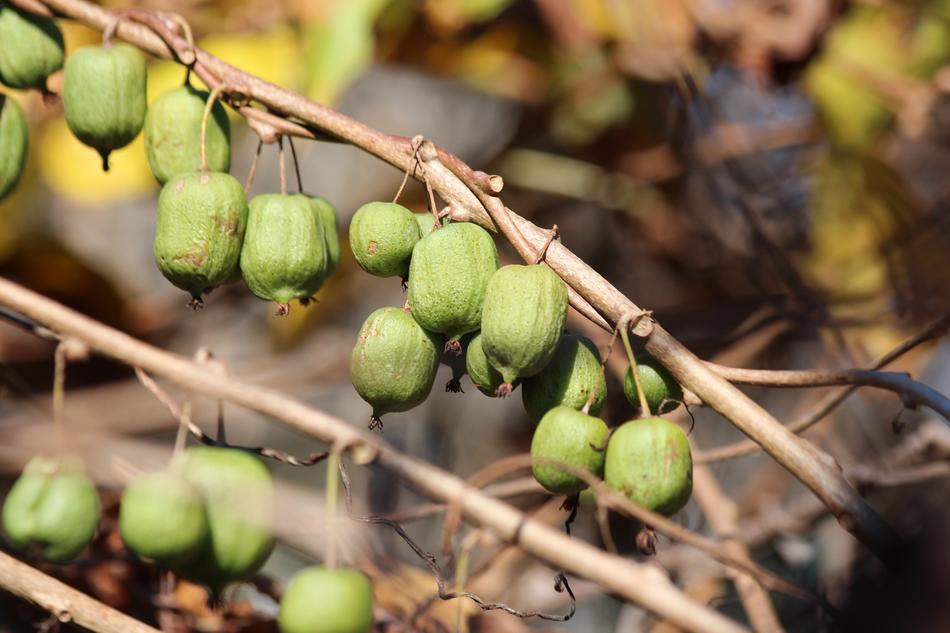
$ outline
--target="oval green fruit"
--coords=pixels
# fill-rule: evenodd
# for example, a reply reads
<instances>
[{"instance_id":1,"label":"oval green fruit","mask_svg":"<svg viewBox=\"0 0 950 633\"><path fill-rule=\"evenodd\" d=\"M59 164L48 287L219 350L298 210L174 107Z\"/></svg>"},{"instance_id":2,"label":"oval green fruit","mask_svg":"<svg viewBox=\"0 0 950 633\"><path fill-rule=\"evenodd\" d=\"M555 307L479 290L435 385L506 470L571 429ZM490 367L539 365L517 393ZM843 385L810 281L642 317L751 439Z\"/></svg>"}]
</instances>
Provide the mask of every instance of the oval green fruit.
<instances>
[{"instance_id":1,"label":"oval green fruit","mask_svg":"<svg viewBox=\"0 0 950 633\"><path fill-rule=\"evenodd\" d=\"M24 112L17 102L5 95L0 94L0 200L6 197L16 186L22 174L25 165L28 148L28 129Z\"/></svg>"},{"instance_id":2,"label":"oval green fruit","mask_svg":"<svg viewBox=\"0 0 950 633\"><path fill-rule=\"evenodd\" d=\"M373 407L371 427L378 425L380 416L386 413L406 411L420 404L429 394L437 372L442 345L438 336L425 330L402 308L386 307L373 311L361 328L351 358L351 380L359 395Z\"/></svg>"},{"instance_id":3,"label":"oval green fruit","mask_svg":"<svg viewBox=\"0 0 950 633\"><path fill-rule=\"evenodd\" d=\"M428 233L415 245L410 263L408 297L413 317L427 331L443 333L448 338L447 349L460 353L461 347L459 339L465 334L479 329L485 293L489 281L498 268L498 256L494 241L487 231L473 223L454 223Z\"/></svg>"},{"instance_id":4,"label":"oval green fruit","mask_svg":"<svg viewBox=\"0 0 950 633\"><path fill-rule=\"evenodd\" d=\"M481 333L477 333L469 342L465 352L466 364L466 370L476 388L483 393L494 398L498 389L505 381L501 374L489 361L483 350ZM517 380L512 386L513 390L519 384Z\"/></svg>"},{"instance_id":5,"label":"oval green fruit","mask_svg":"<svg viewBox=\"0 0 950 633\"><path fill-rule=\"evenodd\" d=\"M37 457L29 462L5 499L2 515L4 529L11 544L18 550L33 549L46 560L61 563L72 560L91 542L96 532L100 517L100 505L97 491L78 458L49 458Z\"/></svg>"},{"instance_id":6,"label":"oval green fruit","mask_svg":"<svg viewBox=\"0 0 950 633\"><path fill-rule=\"evenodd\" d=\"M183 563L194 557L202 547L208 536L209 528L201 492L186 479L183 472L173 465L169 470L141 474L129 483L122 495L119 517L119 530L123 541L129 549L142 557L167 565Z\"/></svg>"},{"instance_id":7,"label":"oval green fruit","mask_svg":"<svg viewBox=\"0 0 950 633\"><path fill-rule=\"evenodd\" d=\"M410 259L415 245L420 239L419 224L410 210L396 203L372 202L361 206L353 216L349 231L351 249L359 265L367 272L376 276L385 277L399 276L405 280L408 276Z\"/></svg>"},{"instance_id":8,"label":"oval green fruit","mask_svg":"<svg viewBox=\"0 0 950 633\"><path fill-rule=\"evenodd\" d=\"M326 274L328 260L323 221L314 202L305 195L262 194L251 199L247 229L240 258L241 272L250 290L259 298L278 303L277 314L286 314L293 298L306 304L321 286Z\"/></svg>"},{"instance_id":9,"label":"oval green fruit","mask_svg":"<svg viewBox=\"0 0 950 633\"><path fill-rule=\"evenodd\" d=\"M53 19L25 12L6 1L0 4L0 77L0 82L12 88L21 89L33 88L45 91L47 77L63 67L64 55L64 42L62 33Z\"/></svg>"},{"instance_id":10,"label":"oval green fruit","mask_svg":"<svg viewBox=\"0 0 950 633\"><path fill-rule=\"evenodd\" d=\"M580 335L565 334L561 338L554 356L544 369L536 375L525 379L522 388L522 400L529 417L534 421L538 421L550 410L561 404L580 411L587 402L591 394L595 394L588 413L596 416L601 410L607 395L606 384L601 365L599 353L592 341Z\"/></svg>"},{"instance_id":11,"label":"oval green fruit","mask_svg":"<svg viewBox=\"0 0 950 633\"><path fill-rule=\"evenodd\" d=\"M291 580L281 599L278 623L281 633L367 633L372 630L374 622L373 605L373 588L367 576L356 569L330 569L319 565L301 570Z\"/></svg>"},{"instance_id":12,"label":"oval green fruit","mask_svg":"<svg viewBox=\"0 0 950 633\"><path fill-rule=\"evenodd\" d=\"M692 490L692 462L690 446L686 435L679 426L660 418L650 418L630 421L618 427L610 437L607 448L604 475L606 483L638 505L665 515L672 515L686 505Z\"/></svg>"},{"instance_id":13,"label":"oval green fruit","mask_svg":"<svg viewBox=\"0 0 950 633\"><path fill-rule=\"evenodd\" d=\"M339 225L336 211L332 204L322 198L315 196L308 196L322 224L326 247L327 263L325 279L334 274L338 268L340 259Z\"/></svg>"},{"instance_id":14,"label":"oval green fruit","mask_svg":"<svg viewBox=\"0 0 950 633\"><path fill-rule=\"evenodd\" d=\"M535 375L541 371L553 357L559 343L567 313L568 297L566 284L546 265L509 265L501 268L492 276L485 293L481 327L483 349L490 363L501 372L504 382L499 388L499 395L508 395L515 380Z\"/></svg>"},{"instance_id":15,"label":"oval green fruit","mask_svg":"<svg viewBox=\"0 0 950 633\"><path fill-rule=\"evenodd\" d=\"M160 184L164 184L177 176L198 171L201 166L201 127L204 110L209 94L187 85L166 92L157 98L148 109L145 119L144 139L148 162L153 174ZM206 171L219 172L228 172L231 160L230 125L226 112L219 100L212 107L207 126L206 143L208 165Z\"/></svg>"},{"instance_id":16,"label":"oval green fruit","mask_svg":"<svg viewBox=\"0 0 950 633\"><path fill-rule=\"evenodd\" d=\"M271 474L260 459L248 452L231 448L200 446L189 448L184 454L183 466L185 478L201 492L204 499L209 531L207 538L195 557L188 563L175 569L184 576L207 585L215 592L219 592L224 586L256 572L264 564L274 547L272 532L275 509L274 491Z\"/></svg>"},{"instance_id":17,"label":"oval green fruit","mask_svg":"<svg viewBox=\"0 0 950 633\"><path fill-rule=\"evenodd\" d=\"M645 353L635 356L642 389L651 413L667 413L676 409L682 401L683 397L682 388L672 375L650 354ZM640 404L632 372L632 368L628 367L624 380L624 392L627 400L633 405L639 408Z\"/></svg>"},{"instance_id":18,"label":"oval green fruit","mask_svg":"<svg viewBox=\"0 0 950 633\"><path fill-rule=\"evenodd\" d=\"M248 207L242 185L229 174L210 172L199 172L177 176L164 186L159 194L157 223L154 244L154 256L159 269L170 282L191 294L197 306L202 293L229 280L238 268L248 215Z\"/></svg>"},{"instance_id":19,"label":"oval green fruit","mask_svg":"<svg viewBox=\"0 0 950 633\"><path fill-rule=\"evenodd\" d=\"M146 60L137 48L124 43L115 43L109 46L89 46L78 49L65 62L63 97L65 117L69 128L80 141L98 151L102 157L104 170L108 171L108 156L114 150L128 145L143 128L146 112Z\"/></svg>"},{"instance_id":20,"label":"oval green fruit","mask_svg":"<svg viewBox=\"0 0 950 633\"><path fill-rule=\"evenodd\" d=\"M588 415L568 406L556 406L544 415L534 432L530 451L532 458L532 471L537 481L546 489L554 494L574 495L588 486L585 481L548 460L564 463L575 468L587 470L597 477L602 476L605 460L605 447L609 433L606 423L599 418Z\"/></svg>"}]
</instances>

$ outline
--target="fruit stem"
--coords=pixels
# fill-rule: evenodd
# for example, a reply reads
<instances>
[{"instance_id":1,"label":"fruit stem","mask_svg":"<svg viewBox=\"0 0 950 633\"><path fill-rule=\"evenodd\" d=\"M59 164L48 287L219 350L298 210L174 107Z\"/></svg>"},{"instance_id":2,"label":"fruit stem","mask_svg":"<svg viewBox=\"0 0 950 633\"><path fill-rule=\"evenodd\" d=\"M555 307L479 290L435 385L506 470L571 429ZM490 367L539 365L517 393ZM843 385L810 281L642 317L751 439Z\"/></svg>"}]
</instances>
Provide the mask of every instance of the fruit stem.
<instances>
[{"instance_id":1,"label":"fruit stem","mask_svg":"<svg viewBox=\"0 0 950 633\"><path fill-rule=\"evenodd\" d=\"M629 361L641 408L641 417L651 417L651 412L644 393L640 379L639 371L629 338L628 327L628 321L622 319L618 325L625 350Z\"/></svg>"},{"instance_id":2,"label":"fruit stem","mask_svg":"<svg viewBox=\"0 0 950 633\"><path fill-rule=\"evenodd\" d=\"M190 397L182 404L181 414L172 456L172 463L178 458L184 450L188 432L188 422L190 421L192 406L192 401Z\"/></svg>"},{"instance_id":3,"label":"fruit stem","mask_svg":"<svg viewBox=\"0 0 950 633\"><path fill-rule=\"evenodd\" d=\"M341 452L333 446L327 462L326 489L325 493L326 507L326 517L328 529L328 541L325 562L330 569L335 569L337 564L336 547L336 510L338 502L339 491Z\"/></svg>"},{"instance_id":4,"label":"fruit stem","mask_svg":"<svg viewBox=\"0 0 950 633\"><path fill-rule=\"evenodd\" d=\"M287 137L293 160L296 178L297 182L298 192L303 194L302 178L301 175L300 167L292 135Z\"/></svg>"},{"instance_id":5,"label":"fruit stem","mask_svg":"<svg viewBox=\"0 0 950 633\"><path fill-rule=\"evenodd\" d=\"M256 174L259 159L262 151L263 141L260 139L244 186L244 192L246 197L249 193L251 188Z\"/></svg>"},{"instance_id":6,"label":"fruit stem","mask_svg":"<svg viewBox=\"0 0 950 633\"><path fill-rule=\"evenodd\" d=\"M279 154L279 165L280 191L281 195L286 195L287 193L286 171L285 156L283 140L283 136L278 138Z\"/></svg>"},{"instance_id":7,"label":"fruit stem","mask_svg":"<svg viewBox=\"0 0 950 633\"><path fill-rule=\"evenodd\" d=\"M61 341L55 349L54 356L54 375L52 391L52 412L58 453L65 452L66 443L63 416L64 389L66 358L66 346L64 341Z\"/></svg>"},{"instance_id":8,"label":"fruit stem","mask_svg":"<svg viewBox=\"0 0 950 633\"><path fill-rule=\"evenodd\" d=\"M207 139L207 133L208 121L214 104L224 89L224 85L220 84L212 90L208 97L202 117L200 139L200 164L199 171L204 172L208 170Z\"/></svg>"}]
</instances>

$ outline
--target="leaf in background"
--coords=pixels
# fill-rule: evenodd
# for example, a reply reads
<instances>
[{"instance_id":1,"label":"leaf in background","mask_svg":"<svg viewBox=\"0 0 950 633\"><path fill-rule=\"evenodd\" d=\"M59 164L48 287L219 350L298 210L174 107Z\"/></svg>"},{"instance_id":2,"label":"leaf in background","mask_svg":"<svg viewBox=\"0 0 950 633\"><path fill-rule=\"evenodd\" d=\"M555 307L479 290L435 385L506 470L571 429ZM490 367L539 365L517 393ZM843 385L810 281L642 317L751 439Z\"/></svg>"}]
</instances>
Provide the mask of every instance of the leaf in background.
<instances>
[{"instance_id":1,"label":"leaf in background","mask_svg":"<svg viewBox=\"0 0 950 633\"><path fill-rule=\"evenodd\" d=\"M390 0L338 0L329 12L316 18L305 28L307 88L308 97L321 103L333 104L356 77L372 64L375 47L374 23Z\"/></svg>"}]
</instances>

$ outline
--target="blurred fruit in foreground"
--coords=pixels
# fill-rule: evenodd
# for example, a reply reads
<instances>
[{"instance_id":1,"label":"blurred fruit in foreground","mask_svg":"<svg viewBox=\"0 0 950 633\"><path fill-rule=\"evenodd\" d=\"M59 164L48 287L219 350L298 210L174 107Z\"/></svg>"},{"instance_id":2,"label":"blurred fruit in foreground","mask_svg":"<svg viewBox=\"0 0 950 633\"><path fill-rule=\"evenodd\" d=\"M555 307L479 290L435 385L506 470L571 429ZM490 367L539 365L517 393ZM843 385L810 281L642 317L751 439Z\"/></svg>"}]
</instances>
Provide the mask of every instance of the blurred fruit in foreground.
<instances>
[{"instance_id":1,"label":"blurred fruit in foreground","mask_svg":"<svg viewBox=\"0 0 950 633\"><path fill-rule=\"evenodd\" d=\"M33 551L51 562L63 563L75 558L91 541L96 532L100 516L99 494L78 457L67 456L50 458L36 457L28 463L6 497L3 507L3 527L10 542L16 549Z\"/></svg>"},{"instance_id":2,"label":"blurred fruit in foreground","mask_svg":"<svg viewBox=\"0 0 950 633\"><path fill-rule=\"evenodd\" d=\"M5 95L0 94L0 201L15 188L21 177L26 161L26 156L28 149L28 130L23 110L17 102Z\"/></svg>"},{"instance_id":3,"label":"blurred fruit in foreground","mask_svg":"<svg viewBox=\"0 0 950 633\"><path fill-rule=\"evenodd\" d=\"M278 622L281 633L368 633L374 626L373 606L373 588L366 575L356 569L337 569L315 566L299 571L291 580L281 599Z\"/></svg>"}]
</instances>

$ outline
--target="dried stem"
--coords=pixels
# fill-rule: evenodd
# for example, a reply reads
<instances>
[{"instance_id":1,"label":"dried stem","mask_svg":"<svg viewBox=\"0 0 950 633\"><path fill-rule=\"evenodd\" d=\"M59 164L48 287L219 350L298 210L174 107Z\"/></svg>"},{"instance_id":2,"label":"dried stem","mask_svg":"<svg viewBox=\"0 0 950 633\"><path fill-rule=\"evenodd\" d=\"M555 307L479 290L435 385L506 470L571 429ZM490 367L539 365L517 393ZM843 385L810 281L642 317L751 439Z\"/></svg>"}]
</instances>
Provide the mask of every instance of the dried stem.
<instances>
[{"instance_id":1,"label":"dried stem","mask_svg":"<svg viewBox=\"0 0 950 633\"><path fill-rule=\"evenodd\" d=\"M631 371L634 381L641 409L641 417L651 417L651 411L643 389L640 377L638 365L629 340L628 328L630 324L630 317L624 317L617 325L628 359Z\"/></svg>"},{"instance_id":2,"label":"dried stem","mask_svg":"<svg viewBox=\"0 0 950 633\"><path fill-rule=\"evenodd\" d=\"M212 89L208 96L202 116L200 138L200 164L199 171L206 172L208 168L207 135L208 122L214 105L224 89L224 85L218 85Z\"/></svg>"}]
</instances>

